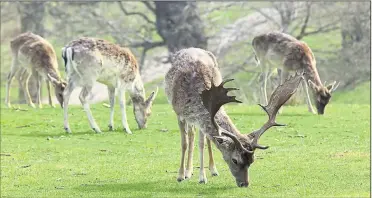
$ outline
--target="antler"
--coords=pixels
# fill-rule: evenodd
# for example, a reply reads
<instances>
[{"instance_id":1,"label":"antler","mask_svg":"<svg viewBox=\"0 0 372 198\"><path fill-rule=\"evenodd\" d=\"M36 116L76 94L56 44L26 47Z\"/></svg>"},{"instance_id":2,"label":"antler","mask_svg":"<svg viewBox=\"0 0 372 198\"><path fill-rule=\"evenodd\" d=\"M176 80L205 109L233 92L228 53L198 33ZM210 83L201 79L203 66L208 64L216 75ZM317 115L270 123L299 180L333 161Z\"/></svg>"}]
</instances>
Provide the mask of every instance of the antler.
<instances>
[{"instance_id":1,"label":"antler","mask_svg":"<svg viewBox=\"0 0 372 198\"><path fill-rule=\"evenodd\" d=\"M225 79L220 85L216 87L213 83L213 81L212 80L211 87L209 90L203 90L201 94L202 101L204 105L211 115L211 120L216 129L220 129L214 118L216 114L222 105L223 105L230 102L243 103L240 101L236 100L236 96L228 96L227 93L232 90L240 90L237 88L224 88L223 85L228 82L235 80L233 79Z\"/></svg>"},{"instance_id":2,"label":"antler","mask_svg":"<svg viewBox=\"0 0 372 198\"><path fill-rule=\"evenodd\" d=\"M267 106L262 106L264 105L259 104L262 108L267 114L269 118L269 119L260 129L253 132L248 135L253 138L253 140L251 145L253 150L257 148L262 149L266 149L269 147L267 146L262 146L257 143L261 135L267 130L273 126L286 126L282 124L277 124L275 121L276 116L278 111L281 107L296 91L299 84L304 78L303 79L304 72L300 73L296 73L295 77L291 77L285 81L282 85L280 85L275 89L270 98Z\"/></svg>"},{"instance_id":3,"label":"antler","mask_svg":"<svg viewBox=\"0 0 372 198\"><path fill-rule=\"evenodd\" d=\"M227 93L232 90L240 90L237 88L224 88L223 85L228 82L229 82L235 79L225 79L220 85L216 87L213 83L213 79L212 81L210 90L204 90L201 94L201 96L203 104L209 112L211 116L211 119L212 123L217 130L220 131L220 127L215 120L215 116L218 111L222 105L223 105L230 102L242 103L241 101L237 100L236 101L236 96L228 96ZM245 149L241 143L235 135L226 131L224 131L220 133L231 138L240 149L246 152L251 153L253 152L246 149Z\"/></svg>"}]
</instances>

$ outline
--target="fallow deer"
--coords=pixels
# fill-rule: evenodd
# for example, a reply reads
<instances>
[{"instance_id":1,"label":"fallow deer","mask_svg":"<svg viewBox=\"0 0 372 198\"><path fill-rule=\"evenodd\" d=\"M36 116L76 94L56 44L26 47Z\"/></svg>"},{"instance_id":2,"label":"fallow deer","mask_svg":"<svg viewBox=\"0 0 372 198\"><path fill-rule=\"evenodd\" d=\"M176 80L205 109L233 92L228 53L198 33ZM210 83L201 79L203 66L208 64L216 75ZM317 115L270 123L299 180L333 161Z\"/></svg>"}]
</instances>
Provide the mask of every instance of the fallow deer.
<instances>
[{"instance_id":1,"label":"fallow deer","mask_svg":"<svg viewBox=\"0 0 372 198\"><path fill-rule=\"evenodd\" d=\"M156 89L146 100L145 95L145 91L139 71L139 67L136 58L129 49L120 47L119 45L100 39L94 38L84 37L72 41L63 48L62 53L62 57L65 63L68 84L64 93L64 101L63 105L64 111L64 127L67 133L71 133L68 120L68 105L70 96L73 90L79 85L82 89L79 98L88 118L91 127L96 133L102 132L96 123L90 110L89 103L87 103L87 97L91 91L94 83L96 81L106 85L108 89L109 100L110 104L110 111L109 130L114 130L114 125L113 121L114 117L115 90L118 90L120 107L122 115L122 123L124 128L127 133L132 134L127 121L125 102L125 90L128 90L133 103L135 118L140 129L147 127L147 120L151 113L151 107L157 93Z\"/></svg>"},{"instance_id":2,"label":"fallow deer","mask_svg":"<svg viewBox=\"0 0 372 198\"><path fill-rule=\"evenodd\" d=\"M274 68L273 64L277 64L281 74L280 78L281 84L288 76L290 71L304 71L305 73L302 85L306 93L306 100L309 112L314 113L315 114L308 91L308 84L311 88L318 114L324 114L325 107L329 102L331 97L331 93L336 90L339 84L336 84L336 81L326 86L323 85L321 81L317 70L315 57L310 48L305 42L300 41L293 37L287 34L279 32L271 32L269 33L256 36L252 41L252 45L255 52L255 57L257 62L262 68L264 78L262 87L263 99L267 105L267 92L266 87L268 78L268 74L271 69Z\"/></svg>"},{"instance_id":3,"label":"fallow deer","mask_svg":"<svg viewBox=\"0 0 372 198\"><path fill-rule=\"evenodd\" d=\"M165 89L169 102L172 106L177 116L179 126L181 134L181 164L177 180L181 181L191 176L192 172L193 142L193 138L189 138L189 143L187 140L187 134L194 134L190 127L191 126L199 127L200 139L199 145L200 151L200 166L199 183L206 183L207 179L205 174L203 161L204 157L204 137L213 142L221 152L225 161L228 165L232 174L236 180L236 184L240 187L247 187L249 183L248 178L248 169L254 160L254 153L255 149L267 149L268 147L258 145L258 140L263 133L272 126L282 126L274 122L279 109L295 92L300 82L303 78L302 73L290 78L277 88L272 95L267 106L261 106L269 116L269 119L260 129L249 134L241 134L224 110L222 105L231 102L240 102L233 96L227 96L227 92L233 90L238 90L235 88L224 88L223 85L232 79L223 81L214 55L210 52L197 48L189 48L178 51L171 60L172 66L165 76ZM185 168L184 163L187 146L189 150L188 161L185 174ZM215 169L214 165L211 167Z\"/></svg>"},{"instance_id":4,"label":"fallow deer","mask_svg":"<svg viewBox=\"0 0 372 198\"><path fill-rule=\"evenodd\" d=\"M24 89L25 98L29 106L35 107L30 96L28 85L29 80L32 74L36 75L37 81L37 97L38 107L42 107L40 92L42 79L46 79L47 85L49 104L54 107L51 96L50 89L50 81L55 89L55 95L61 106L63 102L63 92L66 86L66 82L63 81L58 70L58 64L56 54L51 44L46 40L40 36L30 32L26 32L19 35L10 42L10 46L12 54L12 61L11 70L7 78L5 104L6 102L7 107L11 107L10 100L10 92L12 79L17 72L21 70L22 74L20 75L23 77L21 81L23 91Z\"/></svg>"}]
</instances>

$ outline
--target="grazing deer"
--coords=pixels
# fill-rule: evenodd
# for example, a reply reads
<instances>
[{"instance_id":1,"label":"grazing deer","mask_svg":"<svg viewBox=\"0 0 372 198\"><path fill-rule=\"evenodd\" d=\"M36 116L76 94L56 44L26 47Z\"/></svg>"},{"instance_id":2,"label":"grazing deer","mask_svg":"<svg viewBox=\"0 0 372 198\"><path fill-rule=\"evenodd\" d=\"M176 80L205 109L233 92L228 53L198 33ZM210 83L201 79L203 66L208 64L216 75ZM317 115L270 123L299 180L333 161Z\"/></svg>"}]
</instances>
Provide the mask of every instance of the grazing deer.
<instances>
[{"instance_id":1,"label":"grazing deer","mask_svg":"<svg viewBox=\"0 0 372 198\"><path fill-rule=\"evenodd\" d=\"M5 104L6 102L7 107L11 107L10 100L10 87L13 77L18 71L22 71L21 77L23 77L21 81L22 87L24 91L25 98L29 106L35 107L30 96L28 85L29 80L32 74L36 75L37 81L37 101L40 108L42 107L40 92L42 78L46 79L48 93L49 103L52 107L54 107L51 96L50 89L50 81L55 89L55 94L61 106L63 102L63 92L66 86L66 82L63 81L58 70L58 64L56 54L51 44L43 38L30 32L25 33L21 34L11 41L10 44L12 55L12 61L11 70L7 78Z\"/></svg>"},{"instance_id":2,"label":"grazing deer","mask_svg":"<svg viewBox=\"0 0 372 198\"><path fill-rule=\"evenodd\" d=\"M70 96L73 90L78 86L83 87L79 97L83 107L86 112L91 128L97 133L101 132L93 117L86 99L92 89L94 82L98 82L107 85L110 105L110 111L109 130L113 130L114 126L113 122L114 116L115 90L118 89L120 107L122 115L122 123L126 132L130 134L132 133L129 127L127 120L125 102L125 90L128 90L133 103L135 118L140 129L146 128L147 120L151 113L151 107L157 93L157 90L151 93L148 99L145 99L145 91L139 71L138 63L130 50L101 39L83 37L72 41L63 48L62 53L62 57L65 62L68 84L64 94L64 127L67 133L71 133L68 120L68 104Z\"/></svg>"},{"instance_id":3,"label":"grazing deer","mask_svg":"<svg viewBox=\"0 0 372 198\"><path fill-rule=\"evenodd\" d=\"M299 84L303 77L300 74L290 78L277 88L272 95L267 106L261 106L269 116L269 119L260 129L249 134L241 134L232 121L221 106L229 102L240 102L233 96L227 96L227 92L233 90L238 90L235 88L224 88L223 85L232 79L223 81L214 55L210 52L197 48L189 48L178 51L171 60L172 66L165 77L165 90L169 101L172 105L177 117L181 135L181 164L177 181L181 181L190 177L192 173L193 141L193 129L189 126L195 126L199 127L200 139L199 143L200 153L200 166L199 183L206 183L207 179L204 170L204 137L213 142L221 152L232 173L236 180L236 184L240 187L248 187L248 169L254 160L253 152L257 149L267 149L268 147L258 145L258 140L263 133L272 126L281 126L275 123L276 114L279 109L295 92ZM187 146L189 150L186 171L184 163ZM216 170L212 161L212 163L212 170ZM210 158L213 158L210 152Z\"/></svg>"},{"instance_id":4,"label":"grazing deer","mask_svg":"<svg viewBox=\"0 0 372 198\"><path fill-rule=\"evenodd\" d=\"M312 88L313 98L314 98L318 114L324 114L325 107L328 103L331 97L331 93L338 87L339 83L336 86L336 81L326 86L323 85L321 81L317 70L315 57L307 44L289 35L279 32L272 32L260 35L255 37L252 42L252 45L255 52L255 56L257 63L261 65L264 79L263 80L262 92L265 103L267 104L267 98L266 87L268 78L268 74L274 63L279 65L281 75L280 78L281 84L288 76L290 71L304 71L305 73L302 85L306 93L306 100L309 112L315 113L311 101L308 90L308 85Z\"/></svg>"}]
</instances>

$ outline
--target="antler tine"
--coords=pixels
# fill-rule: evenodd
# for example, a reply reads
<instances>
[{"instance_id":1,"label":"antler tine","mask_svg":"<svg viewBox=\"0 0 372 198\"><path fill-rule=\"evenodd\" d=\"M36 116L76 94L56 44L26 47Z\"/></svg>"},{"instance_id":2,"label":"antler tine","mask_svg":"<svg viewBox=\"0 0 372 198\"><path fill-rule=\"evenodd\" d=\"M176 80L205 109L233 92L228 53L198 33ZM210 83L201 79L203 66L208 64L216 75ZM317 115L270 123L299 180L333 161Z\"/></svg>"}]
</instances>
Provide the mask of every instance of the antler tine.
<instances>
[{"instance_id":1,"label":"antler tine","mask_svg":"<svg viewBox=\"0 0 372 198\"><path fill-rule=\"evenodd\" d=\"M273 126L284 126L286 125L276 123L275 119L278 111L281 107L296 91L299 84L302 80L304 80L303 76L304 72L298 73L297 74L297 71L295 76L288 79L281 85L280 85L275 89L270 98L267 106L262 106L264 105L259 104L262 108L267 114L269 118L268 120L260 129L253 132L248 135L253 138L252 143L252 145L253 149L257 148L262 149L266 149L269 147L267 146L262 146L257 143L261 135L266 131Z\"/></svg>"},{"instance_id":2,"label":"antler tine","mask_svg":"<svg viewBox=\"0 0 372 198\"><path fill-rule=\"evenodd\" d=\"M333 93L336 89L337 89L340 84L340 82L336 83L336 80L335 83L336 84L332 90Z\"/></svg>"},{"instance_id":3,"label":"antler tine","mask_svg":"<svg viewBox=\"0 0 372 198\"><path fill-rule=\"evenodd\" d=\"M245 148L243 146L236 136L235 135L228 132L223 131L223 132L220 133L231 138L240 149L247 153L253 153L253 151L248 150Z\"/></svg>"},{"instance_id":4,"label":"antler tine","mask_svg":"<svg viewBox=\"0 0 372 198\"><path fill-rule=\"evenodd\" d=\"M209 112L211 116L211 120L214 126L218 131L219 127L214 118L221 106L227 103L234 102L239 103L243 103L235 98L237 97L235 96L228 96L227 93L232 90L239 90L236 88L224 88L223 85L228 82L229 82L235 79L227 79L223 81L220 85L216 87L213 82L213 78L212 80L211 87L209 90L204 90L201 94L203 104L207 109Z\"/></svg>"}]
</instances>

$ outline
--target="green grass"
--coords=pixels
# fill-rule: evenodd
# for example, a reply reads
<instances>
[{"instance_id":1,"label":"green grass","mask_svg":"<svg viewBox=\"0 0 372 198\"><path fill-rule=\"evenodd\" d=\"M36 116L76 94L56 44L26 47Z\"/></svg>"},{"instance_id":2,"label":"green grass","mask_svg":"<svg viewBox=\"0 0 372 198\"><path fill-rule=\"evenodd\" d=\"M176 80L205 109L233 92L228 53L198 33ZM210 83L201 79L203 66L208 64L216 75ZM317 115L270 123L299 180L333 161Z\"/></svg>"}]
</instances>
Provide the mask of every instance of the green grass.
<instances>
[{"instance_id":1,"label":"green grass","mask_svg":"<svg viewBox=\"0 0 372 198\"><path fill-rule=\"evenodd\" d=\"M335 92L333 98L332 96L332 101L338 103L356 104L354 103L363 104L370 104L370 80L369 82L365 82L360 84L353 89L351 90L337 91Z\"/></svg>"},{"instance_id":2,"label":"green grass","mask_svg":"<svg viewBox=\"0 0 372 198\"><path fill-rule=\"evenodd\" d=\"M74 134L68 135L63 132L62 112L60 108L29 109L25 111L4 108L2 103L1 117L1 194L5 197L217 197L370 197L370 135L369 131L370 123L369 105L333 104L327 106L326 115L320 116L308 114L306 106L286 107L283 114L278 116L278 123L286 123L286 127L270 129L259 141L264 145L270 145L269 149L256 151L256 160L250 169L250 186L246 188L238 188L221 155L214 146L217 169L221 174L217 177L211 177L208 171L208 184L198 184L198 150L196 145L194 161L194 177L179 184L176 180L180 156L180 138L175 115L169 104L158 104L153 107L153 114L149 121L148 130L136 130L131 107L127 109L128 120L134 134L130 135L124 134L121 129L119 107L116 107L115 123L118 130L111 132L107 132L109 109L100 104L92 105L93 113L104 134L95 134L90 129L84 112L80 106L71 106L70 111L70 124ZM259 127L267 118L258 106L228 105L226 109L241 132L249 132ZM28 109L23 104L21 108ZM161 129L168 129L163 133Z\"/></svg>"}]
</instances>

